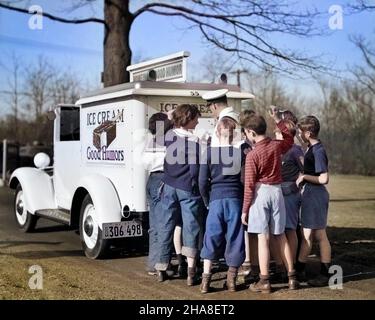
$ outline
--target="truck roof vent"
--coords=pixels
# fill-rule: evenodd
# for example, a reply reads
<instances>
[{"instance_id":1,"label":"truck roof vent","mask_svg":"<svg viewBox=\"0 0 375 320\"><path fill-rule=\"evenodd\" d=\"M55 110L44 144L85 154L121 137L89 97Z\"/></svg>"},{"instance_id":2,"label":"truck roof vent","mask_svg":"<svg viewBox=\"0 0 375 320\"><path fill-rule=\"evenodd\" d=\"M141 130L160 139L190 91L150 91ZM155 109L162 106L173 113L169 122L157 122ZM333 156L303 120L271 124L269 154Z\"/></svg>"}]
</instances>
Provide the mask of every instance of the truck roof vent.
<instances>
[{"instance_id":1,"label":"truck roof vent","mask_svg":"<svg viewBox=\"0 0 375 320\"><path fill-rule=\"evenodd\" d=\"M155 70L153 69L149 71L148 74L147 80L150 81L156 81L157 77L157 74Z\"/></svg>"}]
</instances>

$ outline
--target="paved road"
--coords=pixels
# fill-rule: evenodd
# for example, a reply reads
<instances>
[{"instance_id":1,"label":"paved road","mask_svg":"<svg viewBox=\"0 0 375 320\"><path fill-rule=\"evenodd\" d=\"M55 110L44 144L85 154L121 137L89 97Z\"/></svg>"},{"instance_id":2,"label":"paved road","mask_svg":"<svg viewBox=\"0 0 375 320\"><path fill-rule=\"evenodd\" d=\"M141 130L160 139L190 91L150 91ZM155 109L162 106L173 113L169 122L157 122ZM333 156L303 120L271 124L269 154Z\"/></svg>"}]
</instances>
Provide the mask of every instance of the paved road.
<instances>
[{"instance_id":1,"label":"paved road","mask_svg":"<svg viewBox=\"0 0 375 320\"><path fill-rule=\"evenodd\" d=\"M18 230L13 215L13 191L6 188L0 188L0 298L43 299L288 299L325 298L330 299L353 298L353 294L358 294L361 298L366 298L366 288L359 288L354 287L349 290L337 290L305 288L296 292L289 292L285 287L281 287L274 293L270 295L257 295L249 292L244 285L237 293L229 293L222 289L225 273L215 273L213 285L215 292L205 295L200 294L198 287L186 287L185 280L177 279L169 280L163 283L158 283L155 277L149 276L144 272L146 256L125 250L117 250L109 260L90 260L86 258L81 250L79 237L75 230L44 220L38 220L37 229L34 233L24 234ZM34 264L42 266L44 274L44 289L40 291L31 290L28 286L29 275L28 268ZM374 288L373 281L367 285Z\"/></svg>"}]
</instances>

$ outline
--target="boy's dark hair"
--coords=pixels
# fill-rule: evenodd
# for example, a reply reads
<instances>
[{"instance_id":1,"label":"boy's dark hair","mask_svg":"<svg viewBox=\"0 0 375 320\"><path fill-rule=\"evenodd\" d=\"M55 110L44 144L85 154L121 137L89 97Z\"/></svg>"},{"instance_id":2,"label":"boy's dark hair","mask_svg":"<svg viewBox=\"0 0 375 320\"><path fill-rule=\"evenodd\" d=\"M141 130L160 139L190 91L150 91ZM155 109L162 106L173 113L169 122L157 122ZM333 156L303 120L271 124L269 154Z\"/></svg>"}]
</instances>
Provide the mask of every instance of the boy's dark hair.
<instances>
[{"instance_id":1,"label":"boy's dark hair","mask_svg":"<svg viewBox=\"0 0 375 320\"><path fill-rule=\"evenodd\" d=\"M243 122L242 125L244 129L252 130L258 135L263 135L266 133L267 129L267 125L265 120L264 117L259 115L253 114L253 115L246 117Z\"/></svg>"},{"instance_id":2,"label":"boy's dark hair","mask_svg":"<svg viewBox=\"0 0 375 320\"><path fill-rule=\"evenodd\" d=\"M172 115L172 120L175 127L183 127L187 125L190 121L195 119L197 116L201 116L201 114L197 106L196 105L188 104L182 104L177 106Z\"/></svg>"},{"instance_id":3,"label":"boy's dark hair","mask_svg":"<svg viewBox=\"0 0 375 320\"><path fill-rule=\"evenodd\" d=\"M320 128L320 124L318 119L314 116L309 115L311 116L306 116L301 119L298 124L299 129L304 132L307 131L311 132L311 137L313 138L317 138L319 134Z\"/></svg>"},{"instance_id":4,"label":"boy's dark hair","mask_svg":"<svg viewBox=\"0 0 375 320\"><path fill-rule=\"evenodd\" d=\"M287 110L282 113L282 118L283 120L287 120L292 121L296 126L298 122L298 118L294 115L294 113L289 110Z\"/></svg>"},{"instance_id":5,"label":"boy's dark hair","mask_svg":"<svg viewBox=\"0 0 375 320\"><path fill-rule=\"evenodd\" d=\"M243 110L240 114L239 121L240 121L240 125L243 126L243 122L245 121L247 117L254 115L255 115L255 111L254 111L250 109L245 109L247 110Z\"/></svg>"},{"instance_id":6,"label":"boy's dark hair","mask_svg":"<svg viewBox=\"0 0 375 320\"><path fill-rule=\"evenodd\" d=\"M234 131L236 128L236 121L233 119L229 117L224 117L218 122L217 129L219 136L229 137L229 143L232 143L233 141L234 135Z\"/></svg>"},{"instance_id":7,"label":"boy's dark hair","mask_svg":"<svg viewBox=\"0 0 375 320\"><path fill-rule=\"evenodd\" d=\"M173 123L169 120L167 115L165 113L159 112L152 115L149 120L149 131L154 135L158 134L159 135L163 135L173 127ZM158 129L163 129L163 132L158 132Z\"/></svg>"},{"instance_id":8,"label":"boy's dark hair","mask_svg":"<svg viewBox=\"0 0 375 320\"><path fill-rule=\"evenodd\" d=\"M290 133L293 137L296 135L296 124L291 120L284 120L284 123L285 125L288 129Z\"/></svg>"}]
</instances>

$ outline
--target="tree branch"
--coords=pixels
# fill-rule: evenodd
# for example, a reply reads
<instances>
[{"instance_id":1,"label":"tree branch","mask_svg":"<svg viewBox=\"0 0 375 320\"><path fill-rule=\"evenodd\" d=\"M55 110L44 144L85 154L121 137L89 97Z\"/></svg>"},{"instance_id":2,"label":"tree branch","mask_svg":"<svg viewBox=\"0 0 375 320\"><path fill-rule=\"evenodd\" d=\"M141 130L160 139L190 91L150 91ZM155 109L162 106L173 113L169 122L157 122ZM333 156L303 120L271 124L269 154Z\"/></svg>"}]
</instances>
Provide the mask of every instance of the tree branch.
<instances>
[{"instance_id":1,"label":"tree branch","mask_svg":"<svg viewBox=\"0 0 375 320\"><path fill-rule=\"evenodd\" d=\"M321 13L316 10L293 11L290 2L265 0L261 2L249 0L234 1L206 0L190 0L181 5L170 3L151 2L136 10L133 14L134 19L146 12L164 16L177 16L183 18L199 29L204 38L213 45L225 51L235 53L241 58L250 57L252 62L256 61L267 67L290 73L290 68L286 64L299 68L311 71L327 69L322 63L317 63L314 57L306 57L300 52L283 49L273 45L271 41L267 40L267 33L281 33L305 37L323 34L314 27L314 18ZM184 4L189 2L189 6Z\"/></svg>"},{"instance_id":2,"label":"tree branch","mask_svg":"<svg viewBox=\"0 0 375 320\"><path fill-rule=\"evenodd\" d=\"M93 18L79 19L68 19L62 18L45 12L41 15L52 20L64 23L71 24L78 24L91 23L89 22L95 23L99 23L105 25L106 25L105 21L102 19L91 17ZM30 13L29 10L21 8L11 6L0 2L0 8L2 8L13 11L34 15L36 13Z\"/></svg>"},{"instance_id":3,"label":"tree branch","mask_svg":"<svg viewBox=\"0 0 375 320\"><path fill-rule=\"evenodd\" d=\"M281 68L275 64L268 62L258 54L245 49L241 49L237 43L237 48L229 47L224 43L213 36L209 36L207 32L203 28L205 27L228 37L232 40L238 43L242 43L247 46L266 55L282 59L293 65L304 68L315 70L319 68L313 64L312 61L306 58L300 58L296 57L292 54L284 54L274 47L269 44L259 36L240 26L241 29L254 38L259 43L265 45L262 47L239 36L235 29L234 33L230 32L227 28L225 29L203 21L182 12L165 12L150 8L146 10L159 15L170 16L178 16L182 17L198 26L202 34L209 42L222 49L229 52L236 52L251 56L263 64L274 69L284 72L288 70ZM221 19L237 27L241 23L229 19Z\"/></svg>"}]
</instances>

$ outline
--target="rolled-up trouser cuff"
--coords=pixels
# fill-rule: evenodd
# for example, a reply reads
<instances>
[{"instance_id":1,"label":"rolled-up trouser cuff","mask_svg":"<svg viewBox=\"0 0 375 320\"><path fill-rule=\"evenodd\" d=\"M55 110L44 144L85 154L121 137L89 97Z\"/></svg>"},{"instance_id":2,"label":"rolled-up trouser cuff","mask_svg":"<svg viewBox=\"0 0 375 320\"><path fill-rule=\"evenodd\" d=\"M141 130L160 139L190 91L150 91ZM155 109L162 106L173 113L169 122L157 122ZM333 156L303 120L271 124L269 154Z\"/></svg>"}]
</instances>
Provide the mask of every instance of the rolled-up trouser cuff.
<instances>
[{"instance_id":1,"label":"rolled-up trouser cuff","mask_svg":"<svg viewBox=\"0 0 375 320\"><path fill-rule=\"evenodd\" d=\"M166 271L168 267L169 264L167 263L156 263L155 265L155 269L159 271Z\"/></svg>"},{"instance_id":2,"label":"rolled-up trouser cuff","mask_svg":"<svg viewBox=\"0 0 375 320\"><path fill-rule=\"evenodd\" d=\"M194 248L188 247L183 246L182 249L181 253L185 256L191 258L196 258L198 253L198 249Z\"/></svg>"}]
</instances>

